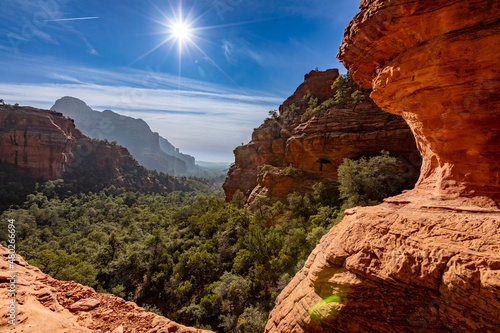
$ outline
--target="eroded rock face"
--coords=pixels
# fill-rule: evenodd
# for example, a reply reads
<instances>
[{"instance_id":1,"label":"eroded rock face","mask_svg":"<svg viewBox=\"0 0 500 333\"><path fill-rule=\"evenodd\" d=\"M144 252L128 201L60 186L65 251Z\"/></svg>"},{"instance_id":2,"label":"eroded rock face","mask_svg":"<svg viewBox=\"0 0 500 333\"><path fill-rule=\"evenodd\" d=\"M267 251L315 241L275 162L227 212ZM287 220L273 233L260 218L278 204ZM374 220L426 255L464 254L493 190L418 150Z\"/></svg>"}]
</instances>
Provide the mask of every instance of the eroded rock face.
<instances>
[{"instance_id":1,"label":"eroded rock face","mask_svg":"<svg viewBox=\"0 0 500 333\"><path fill-rule=\"evenodd\" d=\"M344 220L324 236L309 258L304 267L278 297L275 308L269 318L265 332L395 332L497 332L500 324L500 210L485 203L482 209L470 202L444 202L414 198L411 204L402 205L400 201L388 202L376 207L355 208L347 211Z\"/></svg>"},{"instance_id":2,"label":"eroded rock face","mask_svg":"<svg viewBox=\"0 0 500 333\"><path fill-rule=\"evenodd\" d=\"M344 158L355 158L363 155L367 156L379 154L381 150L386 150L402 159L411 171L419 170L420 160L411 131L401 117L384 112L370 100L343 108L333 107L323 114L304 122L300 120L301 116L307 109L307 101L302 99L309 91L320 103L333 97L335 92L331 87L338 75L338 70L334 69L324 72L313 71L305 76L305 80L289 98L280 107L281 116L277 119L269 119L253 132L251 143L235 148L235 164L230 170L223 186L227 201L230 201L237 190L241 191L252 201L257 195L268 194L271 198L285 201L290 193L296 192L304 193L311 190L313 184L320 182L334 182L337 178L337 168L342 163ZM287 121L283 113L293 104L298 108L296 118ZM283 169L289 165L301 172L300 177L287 177ZM257 166L272 165L274 170L258 173Z\"/></svg>"},{"instance_id":3,"label":"eroded rock face","mask_svg":"<svg viewBox=\"0 0 500 333\"><path fill-rule=\"evenodd\" d=\"M403 116L411 127L424 160L420 179L415 189L386 200L381 206L349 209L342 222L325 235L302 269L280 295L266 327L267 332L500 332L500 211L499 207L500 129L498 83L500 3L493 1L361 1L361 11L347 27L338 56L346 66L355 80L367 88L374 88L371 96L384 110Z\"/></svg>"},{"instance_id":4,"label":"eroded rock face","mask_svg":"<svg viewBox=\"0 0 500 333\"><path fill-rule=\"evenodd\" d=\"M371 96L376 103L388 112L402 115L411 127L423 157L421 177L416 188L437 194L451 196L470 196L485 195L500 200L500 100L499 96L500 80L500 28L498 23L500 8L498 1L464 1L448 0L444 1L361 1L361 11L346 28L345 36L338 55L358 83L373 89Z\"/></svg>"},{"instance_id":5,"label":"eroded rock face","mask_svg":"<svg viewBox=\"0 0 500 333\"><path fill-rule=\"evenodd\" d=\"M212 333L209 331L187 327L176 323L166 318L146 311L132 302L128 302L114 295L97 293L91 288L72 282L58 281L43 273L38 269L28 264L17 254L15 267L17 271L16 278L16 296L17 310L16 325L12 326L7 320L9 299L7 290L10 284L7 272L9 271L8 250L0 245L0 318L0 331L5 332L75 333L98 332L147 332Z\"/></svg>"},{"instance_id":6,"label":"eroded rock face","mask_svg":"<svg viewBox=\"0 0 500 333\"><path fill-rule=\"evenodd\" d=\"M307 94L308 92L317 97L322 101L329 99L333 96L331 87L339 75L338 69L329 69L325 71L318 71L314 70L308 73L304 77L304 81L288 99L284 101L282 105L279 107L280 115L292 104L294 104L298 107L307 107L308 100L303 100L303 96Z\"/></svg>"},{"instance_id":7,"label":"eroded rock face","mask_svg":"<svg viewBox=\"0 0 500 333\"><path fill-rule=\"evenodd\" d=\"M80 131L76 129L73 121L64 117L61 113L28 107L16 107L8 105L0 105L0 158L23 169L35 177L44 177L50 180L59 178L63 173L67 165L71 160L70 152L77 140L85 137Z\"/></svg>"},{"instance_id":8,"label":"eroded rock face","mask_svg":"<svg viewBox=\"0 0 500 333\"><path fill-rule=\"evenodd\" d=\"M90 139L76 128L72 120L65 117L59 112L28 107L16 107L8 105L0 105L0 159L15 165L35 177L42 177L46 180L62 179L76 189L83 187L99 177L100 185L124 187L131 190L148 190L154 186L149 178L146 171L142 170L138 162L131 156L126 148L104 141ZM134 171L142 175L127 179L125 173Z\"/></svg>"}]
</instances>

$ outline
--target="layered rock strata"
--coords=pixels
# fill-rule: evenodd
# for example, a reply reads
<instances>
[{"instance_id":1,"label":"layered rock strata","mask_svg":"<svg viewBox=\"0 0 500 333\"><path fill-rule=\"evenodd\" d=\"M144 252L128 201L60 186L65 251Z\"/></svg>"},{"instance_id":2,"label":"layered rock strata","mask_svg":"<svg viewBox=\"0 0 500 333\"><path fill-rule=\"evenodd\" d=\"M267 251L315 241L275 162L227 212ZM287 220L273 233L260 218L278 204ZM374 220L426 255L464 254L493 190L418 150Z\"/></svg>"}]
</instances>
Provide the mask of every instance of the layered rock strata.
<instances>
[{"instance_id":1,"label":"layered rock strata","mask_svg":"<svg viewBox=\"0 0 500 333\"><path fill-rule=\"evenodd\" d=\"M455 1L401 1L361 1L361 11L346 28L345 35L338 56L347 67L356 81L365 87L374 89L370 97L385 111L401 115L405 118L414 134L423 158L421 177L416 188L438 194L456 196L472 196L485 195L500 200L500 122L499 118L500 100L499 66L500 60L500 5L497 1L481 0Z\"/></svg>"},{"instance_id":2,"label":"layered rock strata","mask_svg":"<svg viewBox=\"0 0 500 333\"><path fill-rule=\"evenodd\" d=\"M295 192L303 193L311 190L312 185L319 182L334 182L337 178L337 168L342 163L344 158L354 158L379 154L381 150L385 150L402 159L411 172L418 172L420 160L411 131L401 117L385 113L369 99L365 101L343 107L332 107L324 113L302 122L301 117L308 107L308 99L303 98L309 94L318 99L318 105L333 97L336 91L332 89L332 84L338 76L338 70L334 69L324 72L313 71L305 76L305 80L289 98L280 107L280 116L274 119L270 118L262 125L254 130L250 144L237 147L234 151L235 163L231 168L223 186L227 201L231 201L235 192L240 189L249 199L249 204L257 195L268 194L272 199L286 200L288 194ZM300 177L287 176L286 167L291 167L300 172ZM287 118L287 113L293 104L297 110L293 119ZM273 168L259 172L257 167L270 164Z\"/></svg>"},{"instance_id":3,"label":"layered rock strata","mask_svg":"<svg viewBox=\"0 0 500 333\"><path fill-rule=\"evenodd\" d=\"M73 333L100 332L121 333L126 332L143 333L167 332L190 333L212 333L209 331L183 326L166 318L144 310L132 302L128 302L113 295L96 293L93 289L70 281L58 281L43 273L35 267L29 265L17 254L15 262L15 293L16 313L15 326L9 323L10 318L8 306L11 298L7 295L10 287L10 264L8 260L8 250L0 245L0 331L5 332Z\"/></svg>"},{"instance_id":4,"label":"layered rock strata","mask_svg":"<svg viewBox=\"0 0 500 333\"><path fill-rule=\"evenodd\" d=\"M35 177L43 177L50 180L59 178L64 172L71 159L70 152L78 140L85 137L75 126L72 120L64 117L61 113L28 107L20 107L8 105L0 105L0 158L19 167Z\"/></svg>"},{"instance_id":5,"label":"layered rock strata","mask_svg":"<svg viewBox=\"0 0 500 333\"><path fill-rule=\"evenodd\" d=\"M338 56L356 81L366 88L374 88L371 96L384 110L403 116L409 124L423 158L421 177L415 189L386 200L381 206L349 209L342 222L325 235L302 269L280 295L266 325L266 332L500 332L500 177L500 114L498 94L499 70L500 2L486 0L400 1L365 1L360 3L361 12L347 26Z\"/></svg>"},{"instance_id":6,"label":"layered rock strata","mask_svg":"<svg viewBox=\"0 0 500 333\"><path fill-rule=\"evenodd\" d=\"M76 189L84 187L89 183L99 181L104 187L113 185L133 190L149 190L154 186L148 175L148 171L142 168L125 148L109 142L90 139L76 128L72 119L67 118L58 112L22 106L0 105L0 159L14 165L34 177L41 177L47 180L63 179L69 185ZM136 174L135 178L129 175L127 180L123 173Z\"/></svg>"}]
</instances>

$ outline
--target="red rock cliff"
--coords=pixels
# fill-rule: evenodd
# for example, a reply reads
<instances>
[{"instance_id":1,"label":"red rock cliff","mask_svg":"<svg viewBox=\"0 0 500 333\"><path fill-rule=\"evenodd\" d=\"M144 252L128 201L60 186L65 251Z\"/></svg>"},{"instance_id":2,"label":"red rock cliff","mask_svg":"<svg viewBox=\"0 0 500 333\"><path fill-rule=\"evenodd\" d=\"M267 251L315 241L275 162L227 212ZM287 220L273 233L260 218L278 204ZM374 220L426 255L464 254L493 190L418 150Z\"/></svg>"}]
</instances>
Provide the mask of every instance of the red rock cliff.
<instances>
[{"instance_id":1,"label":"red rock cliff","mask_svg":"<svg viewBox=\"0 0 500 333\"><path fill-rule=\"evenodd\" d=\"M140 170L140 165L129 153L127 149L106 141L92 140L76 129L73 120L65 117L59 112L28 107L20 107L8 105L0 105L0 159L15 165L35 177L43 177L47 180L62 178L68 183L79 186L95 181L97 176L100 177L97 181L106 186L114 185L127 188L131 190L150 189L153 185L145 170ZM137 170L140 175L132 179L124 179L123 171Z\"/></svg>"},{"instance_id":2,"label":"red rock cliff","mask_svg":"<svg viewBox=\"0 0 500 333\"><path fill-rule=\"evenodd\" d=\"M423 157L422 173L417 188L436 194L468 196L486 195L500 201L500 121L498 117L500 106L499 92L500 36L499 24L500 8L498 1L442 1L361 1L361 11L347 27L344 40L338 55L357 81L365 87L373 88L372 99L387 112L403 115L411 127Z\"/></svg>"},{"instance_id":3,"label":"red rock cliff","mask_svg":"<svg viewBox=\"0 0 500 333\"><path fill-rule=\"evenodd\" d=\"M73 120L64 117L61 113L46 110L42 110L29 107L16 107L8 105L0 105L0 158L23 169L36 177L42 176L48 179L58 179L65 170L66 165L70 162L70 152L78 139L85 137L80 131L76 129Z\"/></svg>"},{"instance_id":4,"label":"red rock cliff","mask_svg":"<svg viewBox=\"0 0 500 333\"><path fill-rule=\"evenodd\" d=\"M415 142L410 130L402 118L384 112L370 100L343 107L331 107L324 113L302 122L301 117L308 107L308 99L302 98L308 94L317 98L319 104L333 97L335 93L331 86L339 75L337 68L323 72L313 71L305 75L305 80L289 98L280 107L280 116L275 119L267 119L264 124L254 130L251 143L235 148L235 164L230 170L223 186L226 194L226 200L230 201L237 190L241 190L248 197L250 203L257 195L267 193L274 199L286 200L287 195L296 191L303 193L309 191L314 184L320 182L331 182L337 180L337 168L342 163L344 158L354 158L364 155L377 155L382 150L386 150L397 156L401 157L410 168L418 169L420 157L416 150ZM288 165L301 171L296 177L287 176L283 171ZM257 166L272 165L274 169L259 173ZM294 104L296 108L295 115L290 118L286 114Z\"/></svg>"},{"instance_id":5,"label":"red rock cliff","mask_svg":"<svg viewBox=\"0 0 500 333\"><path fill-rule=\"evenodd\" d=\"M183 326L166 318L146 311L132 302L128 302L113 295L96 293L92 288L81 285L71 281L58 281L43 273L38 268L28 265L18 254L15 261L16 277L16 302L17 308L16 325L12 326L7 320L9 314L7 306L11 302L7 292L10 286L9 273L8 250L0 245L0 315L2 319L0 323L0 331L5 332L69 333L106 332L118 333L129 332L149 332L212 333L209 331Z\"/></svg>"},{"instance_id":6,"label":"red rock cliff","mask_svg":"<svg viewBox=\"0 0 500 333\"><path fill-rule=\"evenodd\" d=\"M371 97L385 110L403 116L411 127L424 160L420 179L416 189L386 200L381 206L349 209L343 221L324 236L302 269L280 295L268 321L266 332L500 332L500 211L499 207L500 117L498 93L500 49L500 2L487 0L397 1L365 1L360 3L361 11L347 27L338 56L349 70L355 80L367 88L374 88Z\"/></svg>"}]
</instances>

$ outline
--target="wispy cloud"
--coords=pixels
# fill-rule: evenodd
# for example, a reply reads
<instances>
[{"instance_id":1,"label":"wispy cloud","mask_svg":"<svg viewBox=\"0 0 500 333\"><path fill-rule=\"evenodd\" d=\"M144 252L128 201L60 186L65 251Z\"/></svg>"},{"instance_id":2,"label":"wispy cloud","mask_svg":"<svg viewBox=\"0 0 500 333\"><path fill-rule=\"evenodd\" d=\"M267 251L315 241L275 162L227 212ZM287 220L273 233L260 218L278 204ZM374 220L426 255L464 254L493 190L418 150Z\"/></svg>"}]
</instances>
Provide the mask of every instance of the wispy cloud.
<instances>
[{"instance_id":1,"label":"wispy cloud","mask_svg":"<svg viewBox=\"0 0 500 333\"><path fill-rule=\"evenodd\" d=\"M75 18L64 18L54 19L46 20L49 22L55 22L68 21L85 20L97 19L100 17L79 17Z\"/></svg>"},{"instance_id":2,"label":"wispy cloud","mask_svg":"<svg viewBox=\"0 0 500 333\"><path fill-rule=\"evenodd\" d=\"M37 75L40 81L48 83L59 83L52 80L65 78L70 82L101 86L120 87L127 89L141 88L146 91L170 91L174 94L179 95L187 93L191 95L202 96L213 99L217 98L239 100L254 103L260 102L273 104L280 103L285 96L275 96L263 91L237 88L211 82L197 80L164 73L159 66L155 67L147 67L141 70L121 67L108 69L103 69L67 64L50 57L11 56L5 59L9 62L9 72L14 73L19 77Z\"/></svg>"},{"instance_id":3,"label":"wispy cloud","mask_svg":"<svg viewBox=\"0 0 500 333\"><path fill-rule=\"evenodd\" d=\"M6 28L0 29L0 34L6 36L8 40L7 46L11 46L10 51L14 51L17 54L20 48L26 48L28 44L39 41L56 45L63 44L69 37L74 39L73 33L83 41L88 53L95 55L99 54L80 30L74 29L72 25L74 21L93 20L100 18L96 16L68 17L65 13L70 5L65 2L61 1L17 0L19 1L3 1L0 13L0 19Z\"/></svg>"},{"instance_id":4,"label":"wispy cloud","mask_svg":"<svg viewBox=\"0 0 500 333\"><path fill-rule=\"evenodd\" d=\"M90 54L98 56L99 54L95 49L90 43L85 36L81 35L81 37L87 48L87 52Z\"/></svg>"},{"instance_id":5,"label":"wispy cloud","mask_svg":"<svg viewBox=\"0 0 500 333\"><path fill-rule=\"evenodd\" d=\"M73 77L67 75L61 74L52 74L52 77L57 80L61 80L76 83L82 83L81 81Z\"/></svg>"},{"instance_id":6,"label":"wispy cloud","mask_svg":"<svg viewBox=\"0 0 500 333\"><path fill-rule=\"evenodd\" d=\"M57 99L66 95L78 97L86 101L89 105L121 111L134 111L190 113L201 113L227 117L243 121L261 119L266 113L270 107L274 107L283 99L258 96L204 92L200 91L193 91L166 89L158 89L138 88L123 86L112 86L93 84L76 84L72 83L52 84L20 84L0 83L0 90L5 100L20 103L25 100L36 101L38 106L48 107ZM55 74L53 78L74 82L79 80L68 76ZM256 107L263 110L259 116L254 114Z\"/></svg>"},{"instance_id":7,"label":"wispy cloud","mask_svg":"<svg viewBox=\"0 0 500 333\"><path fill-rule=\"evenodd\" d=\"M241 39L233 41L225 40L222 41L222 48L227 61L234 64L242 60L250 59L254 61L260 65L269 65L266 58L262 56L262 54L252 49L249 43Z\"/></svg>"}]
</instances>

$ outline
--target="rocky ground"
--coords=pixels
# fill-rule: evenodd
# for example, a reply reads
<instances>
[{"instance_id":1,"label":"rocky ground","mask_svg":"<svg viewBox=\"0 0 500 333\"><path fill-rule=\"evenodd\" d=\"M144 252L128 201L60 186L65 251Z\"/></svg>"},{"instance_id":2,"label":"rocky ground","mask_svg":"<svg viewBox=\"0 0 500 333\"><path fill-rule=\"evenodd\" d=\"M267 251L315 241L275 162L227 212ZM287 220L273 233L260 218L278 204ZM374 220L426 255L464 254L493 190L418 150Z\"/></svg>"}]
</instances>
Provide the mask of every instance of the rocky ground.
<instances>
[{"instance_id":1,"label":"rocky ground","mask_svg":"<svg viewBox=\"0 0 500 333\"><path fill-rule=\"evenodd\" d=\"M96 293L92 288L81 285L71 281L62 281L56 280L43 273L37 268L29 265L18 254L16 258L16 292L17 314L15 326L8 323L8 306L10 299L8 292L10 284L8 280L9 274L8 250L0 245L0 332L35 333L82 333L86 332L119 333L164 333L168 332L189 333L208 333L212 332L188 327L178 324L166 318L144 310L132 302L128 302L113 295Z\"/></svg>"}]
</instances>

